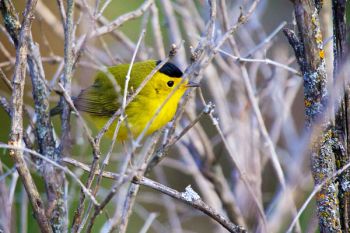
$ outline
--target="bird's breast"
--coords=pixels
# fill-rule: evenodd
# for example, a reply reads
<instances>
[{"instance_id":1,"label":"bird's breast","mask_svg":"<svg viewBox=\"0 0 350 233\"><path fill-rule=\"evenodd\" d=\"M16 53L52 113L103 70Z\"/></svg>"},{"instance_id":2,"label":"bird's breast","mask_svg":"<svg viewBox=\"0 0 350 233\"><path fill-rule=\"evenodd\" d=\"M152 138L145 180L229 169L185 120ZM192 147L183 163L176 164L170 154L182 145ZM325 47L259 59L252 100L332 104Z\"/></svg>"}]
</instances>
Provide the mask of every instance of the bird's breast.
<instances>
[{"instance_id":1,"label":"bird's breast","mask_svg":"<svg viewBox=\"0 0 350 233\"><path fill-rule=\"evenodd\" d=\"M130 125L131 130L134 136L138 135L147 127L146 135L150 134L156 131L164 126L168 122L172 119L175 113L177 107L177 103L174 105L173 101L169 100L159 111L159 109L163 104L165 99L158 97L151 100L150 97L138 96L135 100L130 103L126 110L127 120Z\"/></svg>"}]
</instances>

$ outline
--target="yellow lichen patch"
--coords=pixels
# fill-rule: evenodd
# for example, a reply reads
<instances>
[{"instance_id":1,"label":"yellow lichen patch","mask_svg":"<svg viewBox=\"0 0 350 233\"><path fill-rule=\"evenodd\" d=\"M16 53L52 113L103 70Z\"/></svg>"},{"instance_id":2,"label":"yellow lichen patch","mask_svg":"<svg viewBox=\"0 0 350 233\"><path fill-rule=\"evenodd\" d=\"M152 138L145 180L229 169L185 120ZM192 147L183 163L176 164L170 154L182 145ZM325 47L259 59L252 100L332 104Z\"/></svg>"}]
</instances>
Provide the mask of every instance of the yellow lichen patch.
<instances>
[{"instance_id":1,"label":"yellow lichen patch","mask_svg":"<svg viewBox=\"0 0 350 233\"><path fill-rule=\"evenodd\" d=\"M315 15L312 15L311 20L314 25L316 25L317 22L316 19Z\"/></svg>"},{"instance_id":2,"label":"yellow lichen patch","mask_svg":"<svg viewBox=\"0 0 350 233\"><path fill-rule=\"evenodd\" d=\"M306 107L310 107L311 106L311 102L308 100L304 100L304 103Z\"/></svg>"},{"instance_id":3,"label":"yellow lichen patch","mask_svg":"<svg viewBox=\"0 0 350 233\"><path fill-rule=\"evenodd\" d=\"M319 180L324 180L322 179L326 176L323 174L319 174L318 176Z\"/></svg>"},{"instance_id":4,"label":"yellow lichen patch","mask_svg":"<svg viewBox=\"0 0 350 233\"><path fill-rule=\"evenodd\" d=\"M325 53L323 49L322 48L319 52L319 55L321 59L324 59L325 55Z\"/></svg>"},{"instance_id":5,"label":"yellow lichen patch","mask_svg":"<svg viewBox=\"0 0 350 233\"><path fill-rule=\"evenodd\" d=\"M316 197L317 199L318 200L326 198L325 197L325 195L321 193L318 193Z\"/></svg>"},{"instance_id":6,"label":"yellow lichen patch","mask_svg":"<svg viewBox=\"0 0 350 233\"><path fill-rule=\"evenodd\" d=\"M331 138L334 137L333 132L332 130L328 130L324 135L325 139L326 140Z\"/></svg>"},{"instance_id":7,"label":"yellow lichen patch","mask_svg":"<svg viewBox=\"0 0 350 233\"><path fill-rule=\"evenodd\" d=\"M322 44L323 42L321 33L320 33L318 29L315 36L316 42L318 44Z\"/></svg>"}]
</instances>

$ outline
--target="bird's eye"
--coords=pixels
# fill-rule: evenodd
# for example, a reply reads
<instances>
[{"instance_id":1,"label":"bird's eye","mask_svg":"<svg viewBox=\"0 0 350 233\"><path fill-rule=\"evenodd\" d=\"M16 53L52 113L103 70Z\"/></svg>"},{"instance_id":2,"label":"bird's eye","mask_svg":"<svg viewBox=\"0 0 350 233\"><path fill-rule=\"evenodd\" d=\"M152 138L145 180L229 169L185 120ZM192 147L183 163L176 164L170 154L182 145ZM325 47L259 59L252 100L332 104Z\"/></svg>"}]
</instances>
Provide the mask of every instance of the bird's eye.
<instances>
[{"instance_id":1,"label":"bird's eye","mask_svg":"<svg viewBox=\"0 0 350 233\"><path fill-rule=\"evenodd\" d=\"M174 85L174 81L168 81L167 84L170 88L171 87Z\"/></svg>"}]
</instances>

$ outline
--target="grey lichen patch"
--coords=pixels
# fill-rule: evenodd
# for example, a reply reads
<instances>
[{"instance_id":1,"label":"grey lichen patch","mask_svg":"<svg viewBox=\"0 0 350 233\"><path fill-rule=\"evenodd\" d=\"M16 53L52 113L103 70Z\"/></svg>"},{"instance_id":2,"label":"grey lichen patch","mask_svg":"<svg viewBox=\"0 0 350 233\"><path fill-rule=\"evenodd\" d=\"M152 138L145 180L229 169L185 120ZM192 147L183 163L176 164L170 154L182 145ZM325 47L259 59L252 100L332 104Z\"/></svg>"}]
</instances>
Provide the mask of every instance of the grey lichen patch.
<instances>
[{"instance_id":1,"label":"grey lichen patch","mask_svg":"<svg viewBox=\"0 0 350 233\"><path fill-rule=\"evenodd\" d=\"M320 221L320 225L321 229L325 229L330 230L327 232L341 232L341 225L339 219L339 210L338 189L338 185L335 178L328 181L321 189L318 193L316 197L318 204L318 213ZM312 167L314 179L316 184L320 184L327 178L332 176L336 172L335 161L335 157L333 147L334 143L335 145L338 138L334 137L333 131L331 128L326 130L322 136L317 140L319 143L319 149L312 153L312 160L313 162ZM318 145L314 145L315 147Z\"/></svg>"},{"instance_id":2,"label":"grey lichen patch","mask_svg":"<svg viewBox=\"0 0 350 233\"><path fill-rule=\"evenodd\" d=\"M18 17L14 8L14 7L11 2L5 1L0 1L0 8L3 18L4 24L6 28L14 42L17 47L17 40L18 36L21 26L20 22L18 21Z\"/></svg>"},{"instance_id":3,"label":"grey lichen patch","mask_svg":"<svg viewBox=\"0 0 350 233\"><path fill-rule=\"evenodd\" d=\"M326 70L324 57L324 53L322 41L322 36L319 23L318 16L316 8L312 15L312 26L314 39L316 43L319 55L320 56L313 59L318 62L315 66L309 65L310 69L304 73L304 98L306 110L307 122L307 127L320 116L324 111L326 107L328 99Z\"/></svg>"},{"instance_id":4,"label":"grey lichen patch","mask_svg":"<svg viewBox=\"0 0 350 233\"><path fill-rule=\"evenodd\" d=\"M65 217L67 215L61 213L66 213L67 209L66 211L65 205L64 194L63 189L60 189L58 186L57 193L56 193L59 197L57 200L55 208L52 214L54 217L51 218L51 223L54 230L54 232L62 232L63 228L61 227L67 225Z\"/></svg>"},{"instance_id":5,"label":"grey lichen patch","mask_svg":"<svg viewBox=\"0 0 350 233\"><path fill-rule=\"evenodd\" d=\"M318 51L318 56L313 57L313 64L308 65L309 69L304 73L304 99L306 110L306 121L307 127L311 126L312 122L316 120L325 110L328 101L327 82L326 68L325 63L323 45L322 36L318 16L317 10L314 8L311 19L312 23L312 34L317 48L313 48Z\"/></svg>"},{"instance_id":6,"label":"grey lichen patch","mask_svg":"<svg viewBox=\"0 0 350 233\"><path fill-rule=\"evenodd\" d=\"M306 124L309 128L313 122L323 113L326 107L328 99L328 93L326 88L327 82L325 76L321 75L320 71L316 71L310 73L308 72L304 74L304 99L306 119Z\"/></svg>"},{"instance_id":7,"label":"grey lichen patch","mask_svg":"<svg viewBox=\"0 0 350 233\"><path fill-rule=\"evenodd\" d=\"M12 29L18 32L19 32L21 26L17 19L12 16L8 14L4 16L4 24L7 25L11 26Z\"/></svg>"},{"instance_id":8,"label":"grey lichen patch","mask_svg":"<svg viewBox=\"0 0 350 233\"><path fill-rule=\"evenodd\" d=\"M185 188L185 192L182 192L181 194L181 198L182 196L185 200L190 202L199 200L200 198L200 196L192 189L191 185L189 185Z\"/></svg>"},{"instance_id":9,"label":"grey lichen patch","mask_svg":"<svg viewBox=\"0 0 350 233\"><path fill-rule=\"evenodd\" d=\"M349 192L350 190L350 181L346 179L342 180L340 183L340 187L343 192Z\"/></svg>"},{"instance_id":10,"label":"grey lichen patch","mask_svg":"<svg viewBox=\"0 0 350 233\"><path fill-rule=\"evenodd\" d=\"M333 151L335 155L336 163L336 165L337 169L341 169L349 163L349 159L346 154L346 150L341 142L338 137L334 137ZM347 169L339 175L338 179L340 187L341 192L350 192L350 170L348 169ZM336 132L335 128L334 131Z\"/></svg>"}]
</instances>

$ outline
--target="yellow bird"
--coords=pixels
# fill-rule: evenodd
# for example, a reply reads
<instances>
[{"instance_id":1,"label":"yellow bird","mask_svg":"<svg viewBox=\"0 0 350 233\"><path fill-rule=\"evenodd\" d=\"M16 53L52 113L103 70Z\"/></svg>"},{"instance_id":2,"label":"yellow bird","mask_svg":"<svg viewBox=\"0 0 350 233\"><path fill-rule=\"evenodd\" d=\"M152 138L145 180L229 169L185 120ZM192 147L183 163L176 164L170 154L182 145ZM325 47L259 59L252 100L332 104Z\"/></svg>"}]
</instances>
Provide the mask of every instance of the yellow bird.
<instances>
[{"instance_id":1,"label":"yellow bird","mask_svg":"<svg viewBox=\"0 0 350 233\"><path fill-rule=\"evenodd\" d=\"M163 107L155 118L144 135L149 135L161 128L174 117L179 102L188 87L196 87L198 84L186 81L180 84L183 73L178 67L168 61L147 83L144 87L128 106L126 107L125 112L127 124L133 137L137 137L145 128L150 121L155 115L159 107L162 105L174 88L180 85ZM108 77L106 73L102 72L97 73L94 84L81 92L74 100L74 104L78 110L89 114L93 122L100 131L110 118L120 107L120 102L123 97L126 77L130 64L122 64L115 66L109 67L108 70L113 76L120 87L120 92L116 92L114 85ZM139 86L142 82L161 61L149 60L135 63L132 67L128 89L128 95L132 94ZM122 141L127 139L129 130L124 122L118 132L117 139ZM116 121L105 134L109 137L112 137L116 126Z\"/></svg>"}]
</instances>

